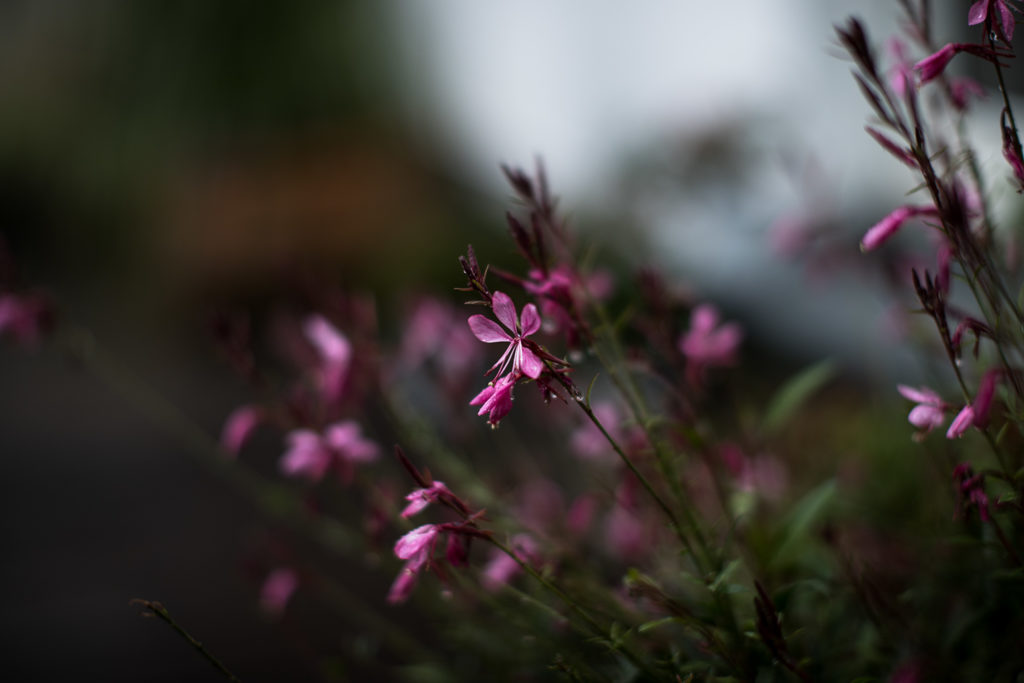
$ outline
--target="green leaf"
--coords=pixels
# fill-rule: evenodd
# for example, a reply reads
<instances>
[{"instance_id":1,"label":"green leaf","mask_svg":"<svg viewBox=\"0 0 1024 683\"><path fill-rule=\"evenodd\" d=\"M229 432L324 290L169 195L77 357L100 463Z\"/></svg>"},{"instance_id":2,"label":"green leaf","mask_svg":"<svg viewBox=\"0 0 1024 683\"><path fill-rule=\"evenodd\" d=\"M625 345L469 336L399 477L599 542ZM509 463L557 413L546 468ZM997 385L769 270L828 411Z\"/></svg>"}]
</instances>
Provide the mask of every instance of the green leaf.
<instances>
[{"instance_id":1,"label":"green leaf","mask_svg":"<svg viewBox=\"0 0 1024 683\"><path fill-rule=\"evenodd\" d=\"M823 515L835 496L837 488L835 480L828 480L806 494L796 505L787 517L775 539L775 552L768 564L774 567L790 563L800 552L800 545L806 539L811 528Z\"/></svg>"},{"instance_id":2,"label":"green leaf","mask_svg":"<svg viewBox=\"0 0 1024 683\"><path fill-rule=\"evenodd\" d=\"M794 416L808 399L834 377L837 371L836 364L828 358L802 370L786 382L774 395L768 405L761 428L767 433L777 432L789 420Z\"/></svg>"},{"instance_id":3,"label":"green leaf","mask_svg":"<svg viewBox=\"0 0 1024 683\"><path fill-rule=\"evenodd\" d=\"M642 624L637 628L638 632L643 633L653 630L661 626L678 621L678 617L666 617Z\"/></svg>"},{"instance_id":4,"label":"green leaf","mask_svg":"<svg viewBox=\"0 0 1024 683\"><path fill-rule=\"evenodd\" d=\"M716 592L722 583L730 579L735 572L742 564L740 560L734 559L727 564L722 570L709 587L712 592Z\"/></svg>"}]
</instances>

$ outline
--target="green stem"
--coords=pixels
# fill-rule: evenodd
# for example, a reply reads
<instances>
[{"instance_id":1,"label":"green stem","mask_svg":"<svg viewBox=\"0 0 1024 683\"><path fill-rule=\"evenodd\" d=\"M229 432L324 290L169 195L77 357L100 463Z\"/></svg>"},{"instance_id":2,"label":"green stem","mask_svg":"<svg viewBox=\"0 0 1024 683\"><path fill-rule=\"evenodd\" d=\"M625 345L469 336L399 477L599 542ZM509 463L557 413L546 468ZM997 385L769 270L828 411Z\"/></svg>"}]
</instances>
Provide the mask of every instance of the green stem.
<instances>
[{"instance_id":1,"label":"green stem","mask_svg":"<svg viewBox=\"0 0 1024 683\"><path fill-rule=\"evenodd\" d=\"M148 615L156 616L169 625L188 642L208 661L230 681L241 683L239 679L229 670L199 641L190 634L171 617L165 607L159 602L140 599L133 599L130 603L140 605L149 610Z\"/></svg>"}]
</instances>

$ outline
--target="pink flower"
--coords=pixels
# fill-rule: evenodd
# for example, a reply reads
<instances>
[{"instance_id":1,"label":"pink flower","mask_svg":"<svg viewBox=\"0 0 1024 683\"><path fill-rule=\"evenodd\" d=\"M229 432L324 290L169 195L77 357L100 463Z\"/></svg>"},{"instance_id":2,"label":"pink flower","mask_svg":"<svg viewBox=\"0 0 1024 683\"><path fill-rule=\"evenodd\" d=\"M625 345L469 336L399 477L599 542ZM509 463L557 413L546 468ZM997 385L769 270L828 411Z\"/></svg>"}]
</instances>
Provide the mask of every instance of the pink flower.
<instances>
[{"instance_id":1,"label":"pink flower","mask_svg":"<svg viewBox=\"0 0 1024 683\"><path fill-rule=\"evenodd\" d=\"M503 552L496 550L488 564L483 571L482 580L483 587L491 592L497 590L502 586L510 582L513 577L521 571L520 565L514 558ZM537 561L538 548L532 537L526 534L519 534L513 537L509 545L514 555L521 561L528 564Z\"/></svg>"},{"instance_id":2,"label":"pink flower","mask_svg":"<svg viewBox=\"0 0 1024 683\"><path fill-rule=\"evenodd\" d=\"M418 366L429 358L434 358L439 365L444 379L461 376L476 363L480 347L470 332L458 317L453 307L437 299L425 298L416 305L405 328L400 356L402 363L408 367Z\"/></svg>"},{"instance_id":3,"label":"pink flower","mask_svg":"<svg viewBox=\"0 0 1024 683\"><path fill-rule=\"evenodd\" d=\"M919 73L922 84L934 79L941 75L948 64L957 53L965 52L995 63L999 55L990 48L981 45L961 43L949 43L936 52L915 64L914 69Z\"/></svg>"},{"instance_id":4,"label":"pink flower","mask_svg":"<svg viewBox=\"0 0 1024 683\"><path fill-rule=\"evenodd\" d=\"M396 543L394 549L396 556L406 562L392 586L386 600L391 604L396 604L406 601L411 594L420 571L429 566L440 530L437 525L428 524L416 528L401 537Z\"/></svg>"},{"instance_id":5,"label":"pink flower","mask_svg":"<svg viewBox=\"0 0 1024 683\"><path fill-rule=\"evenodd\" d=\"M978 391L972 404L974 413L974 425L982 429L988 425L991 408L995 395L995 391L998 380L1003 376L1003 370L996 368L986 372L981 381Z\"/></svg>"},{"instance_id":6,"label":"pink flower","mask_svg":"<svg viewBox=\"0 0 1024 683\"><path fill-rule=\"evenodd\" d=\"M325 398L330 401L336 401L341 397L352 360L352 349L349 340L321 315L315 314L308 317L303 326L304 334L313 345L320 358L320 365L318 369L319 381Z\"/></svg>"},{"instance_id":7,"label":"pink flower","mask_svg":"<svg viewBox=\"0 0 1024 683\"><path fill-rule=\"evenodd\" d=\"M952 439L961 437L973 423L975 418L974 411L971 404L967 404L953 420L948 429L946 435L948 439Z\"/></svg>"},{"instance_id":8,"label":"pink flower","mask_svg":"<svg viewBox=\"0 0 1024 683\"><path fill-rule=\"evenodd\" d=\"M417 571L429 563L440 530L436 524L427 524L416 528L401 537L394 546L394 551L397 557L408 562L407 567Z\"/></svg>"},{"instance_id":9,"label":"pink flower","mask_svg":"<svg viewBox=\"0 0 1024 683\"><path fill-rule=\"evenodd\" d=\"M478 415L489 413L488 422L493 426L497 426L501 419L507 415L512 406L512 392L515 382L514 374L510 373L491 383L470 401L470 405L481 405Z\"/></svg>"},{"instance_id":10,"label":"pink flower","mask_svg":"<svg viewBox=\"0 0 1024 683\"><path fill-rule=\"evenodd\" d=\"M409 503L401 513L402 518L408 518L420 512L431 503L436 502L445 494L452 495L448 488L443 482L434 480L428 488L423 488L417 489L404 497Z\"/></svg>"},{"instance_id":11,"label":"pink flower","mask_svg":"<svg viewBox=\"0 0 1024 683\"><path fill-rule=\"evenodd\" d=\"M1004 43L1009 43L1013 35L1015 24L1011 9L1017 9L1006 0L979 0L970 7L968 14L968 25L976 25L989 20L990 10L994 8L999 12L999 26L990 25L990 30L995 30Z\"/></svg>"},{"instance_id":12,"label":"pink flower","mask_svg":"<svg viewBox=\"0 0 1024 683\"><path fill-rule=\"evenodd\" d=\"M951 439L961 437L972 425L982 430L988 425L992 404L994 400L997 383L1003 373L999 367L986 372L981 381L973 402L967 404L954 419L947 432L947 438Z\"/></svg>"},{"instance_id":13,"label":"pink flower","mask_svg":"<svg viewBox=\"0 0 1024 683\"><path fill-rule=\"evenodd\" d=\"M241 449L263 419L263 411L259 406L249 405L242 405L234 410L228 417L223 427L220 443L223 449L232 457L237 456Z\"/></svg>"},{"instance_id":14,"label":"pink flower","mask_svg":"<svg viewBox=\"0 0 1024 683\"><path fill-rule=\"evenodd\" d=\"M508 331L483 315L473 315L468 320L469 326L476 338L486 343L508 342L508 347L489 372L498 368L498 375L502 375L510 365L512 375L523 374L533 379L539 377L544 368L543 362L528 348L524 347L523 340L540 329L541 320L535 304L527 304L523 310L521 320L517 320L517 312L511 298L501 292L494 292L492 299L492 309L495 315Z\"/></svg>"},{"instance_id":15,"label":"pink flower","mask_svg":"<svg viewBox=\"0 0 1024 683\"><path fill-rule=\"evenodd\" d=\"M918 441L926 434L942 424L945 419L945 414L949 407L939 396L936 392L926 387L914 388L904 385L898 385L897 389L902 396L918 404L908 413L908 421L919 430L915 437Z\"/></svg>"},{"instance_id":16,"label":"pink flower","mask_svg":"<svg viewBox=\"0 0 1024 683\"><path fill-rule=\"evenodd\" d=\"M270 572L262 585L260 593L260 606L267 613L278 617L285 608L299 584L298 574L291 568L279 568Z\"/></svg>"},{"instance_id":17,"label":"pink flower","mask_svg":"<svg viewBox=\"0 0 1024 683\"><path fill-rule=\"evenodd\" d=\"M739 326L734 323L719 326L719 315L716 309L707 303L692 310L690 328L686 334L680 337L678 344L680 351L686 356L688 363L688 373L692 382L696 383L704 368L714 366L729 366L735 362L735 356L742 337L742 332Z\"/></svg>"},{"instance_id":18,"label":"pink flower","mask_svg":"<svg viewBox=\"0 0 1024 683\"><path fill-rule=\"evenodd\" d=\"M865 233L861 243L861 250L866 252L877 248L887 240L901 228L903 224L912 218L919 216L937 216L938 212L934 207L922 206L902 206L893 211Z\"/></svg>"},{"instance_id":19,"label":"pink flower","mask_svg":"<svg viewBox=\"0 0 1024 683\"><path fill-rule=\"evenodd\" d=\"M894 64L889 73L890 84L894 92L900 97L904 97L908 89L908 85L912 83L911 69L907 55L906 46L900 38L893 37L888 41L887 46L888 51L894 60Z\"/></svg>"},{"instance_id":20,"label":"pink flower","mask_svg":"<svg viewBox=\"0 0 1024 683\"><path fill-rule=\"evenodd\" d=\"M588 420L575 430L571 437L570 446L574 453L581 458L586 459L603 460L607 462L616 462L618 458L608 440L596 425ZM614 404L604 402L594 403L593 410L594 414L616 442L623 443L623 436L620 427L621 420L619 413Z\"/></svg>"},{"instance_id":21,"label":"pink flower","mask_svg":"<svg viewBox=\"0 0 1024 683\"><path fill-rule=\"evenodd\" d=\"M336 466L343 483L350 483L353 476L355 465L372 461L377 457L379 449L376 444L363 438L358 424L352 421L341 421L328 426L322 435L307 429L294 430L287 435L288 448L280 463L281 470L290 475L301 475L318 482L332 465Z\"/></svg>"}]
</instances>

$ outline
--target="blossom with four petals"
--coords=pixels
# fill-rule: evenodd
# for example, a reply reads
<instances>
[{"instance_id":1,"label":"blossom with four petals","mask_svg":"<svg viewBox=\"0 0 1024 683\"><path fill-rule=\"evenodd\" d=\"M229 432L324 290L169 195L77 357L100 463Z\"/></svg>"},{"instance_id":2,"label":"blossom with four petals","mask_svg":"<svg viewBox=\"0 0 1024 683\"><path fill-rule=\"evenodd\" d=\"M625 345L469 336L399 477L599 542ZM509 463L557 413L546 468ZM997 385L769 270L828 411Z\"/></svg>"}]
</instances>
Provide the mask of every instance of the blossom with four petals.
<instances>
[{"instance_id":1,"label":"blossom with four petals","mask_svg":"<svg viewBox=\"0 0 1024 683\"><path fill-rule=\"evenodd\" d=\"M542 323L535 304L527 304L523 309L521 319L517 315L515 305L509 296L501 292L495 292L492 296L492 310L504 328L485 316L478 314L471 316L468 320L469 327L477 339L486 343L508 342L508 347L489 372L498 369L498 376L503 375L509 367L513 375L523 374L533 379L538 378L544 369L544 363L537 355L523 344L523 340L540 329Z\"/></svg>"}]
</instances>

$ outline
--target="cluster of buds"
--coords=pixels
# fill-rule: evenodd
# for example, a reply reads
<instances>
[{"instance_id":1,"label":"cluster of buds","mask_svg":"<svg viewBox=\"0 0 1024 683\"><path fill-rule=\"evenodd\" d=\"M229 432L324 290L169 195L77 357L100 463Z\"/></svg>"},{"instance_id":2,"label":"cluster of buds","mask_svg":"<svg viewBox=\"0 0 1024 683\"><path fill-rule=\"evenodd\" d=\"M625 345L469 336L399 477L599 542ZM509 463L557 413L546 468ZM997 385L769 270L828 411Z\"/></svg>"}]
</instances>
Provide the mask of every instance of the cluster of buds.
<instances>
[{"instance_id":1,"label":"cluster of buds","mask_svg":"<svg viewBox=\"0 0 1024 683\"><path fill-rule=\"evenodd\" d=\"M467 504L450 491L444 482L433 480L428 471L420 473L399 448L395 447L397 457L419 486L404 498L409 502L400 515L406 519L418 514L433 503L452 509L461 519L456 522L425 524L415 528L401 537L394 546L394 554L405 563L386 597L390 604L402 603L409 598L422 572L432 570L443 576L442 565L436 556L436 549L441 540L446 537L444 560L453 567L464 567L468 565L469 545L472 538L489 538L489 532L478 528L477 522L484 514L483 510L472 512Z\"/></svg>"}]
</instances>

